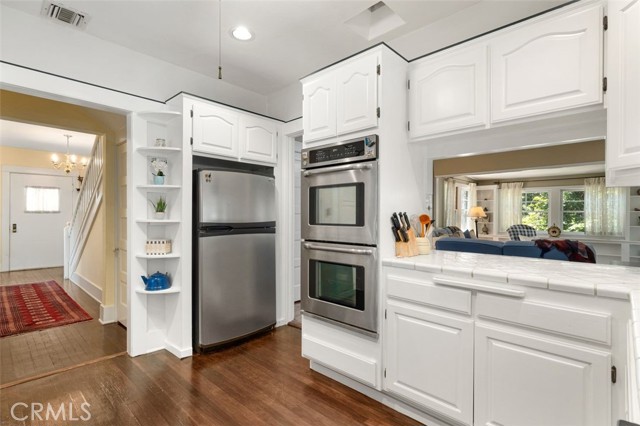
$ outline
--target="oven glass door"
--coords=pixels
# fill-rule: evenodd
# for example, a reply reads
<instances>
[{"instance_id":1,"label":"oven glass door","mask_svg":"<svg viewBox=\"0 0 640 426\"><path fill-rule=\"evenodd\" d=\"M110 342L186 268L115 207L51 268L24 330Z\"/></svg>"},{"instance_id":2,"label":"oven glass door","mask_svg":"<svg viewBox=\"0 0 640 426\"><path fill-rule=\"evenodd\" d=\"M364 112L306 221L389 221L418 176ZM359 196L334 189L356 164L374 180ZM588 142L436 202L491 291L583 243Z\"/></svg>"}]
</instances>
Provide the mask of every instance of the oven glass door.
<instances>
[{"instance_id":1,"label":"oven glass door","mask_svg":"<svg viewBox=\"0 0 640 426\"><path fill-rule=\"evenodd\" d=\"M377 162L366 162L302 171L302 237L307 240L330 241L373 245L377 244Z\"/></svg>"},{"instance_id":2,"label":"oven glass door","mask_svg":"<svg viewBox=\"0 0 640 426\"><path fill-rule=\"evenodd\" d=\"M306 312L370 332L377 333L377 249L373 247L313 242L304 241L302 245L302 309Z\"/></svg>"},{"instance_id":3,"label":"oven glass door","mask_svg":"<svg viewBox=\"0 0 640 426\"><path fill-rule=\"evenodd\" d=\"M365 291L364 284L364 267L359 265L350 265L311 259L309 266L309 297L350 308L356 309L360 311L364 311L364 295Z\"/></svg>"}]
</instances>

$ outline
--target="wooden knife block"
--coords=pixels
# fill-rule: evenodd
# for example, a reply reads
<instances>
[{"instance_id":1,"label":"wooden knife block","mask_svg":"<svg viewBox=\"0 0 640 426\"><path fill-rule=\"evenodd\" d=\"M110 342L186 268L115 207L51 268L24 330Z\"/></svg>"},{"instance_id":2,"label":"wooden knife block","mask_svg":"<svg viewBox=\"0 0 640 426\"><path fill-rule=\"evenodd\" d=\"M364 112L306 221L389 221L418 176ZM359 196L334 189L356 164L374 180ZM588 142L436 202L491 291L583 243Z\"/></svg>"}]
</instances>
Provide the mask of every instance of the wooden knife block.
<instances>
[{"instance_id":1,"label":"wooden knife block","mask_svg":"<svg viewBox=\"0 0 640 426\"><path fill-rule=\"evenodd\" d=\"M407 235L409 240L408 242L395 242L395 249L396 257L411 257L419 255L418 246L417 247L416 237L413 228L412 228L407 231Z\"/></svg>"}]
</instances>

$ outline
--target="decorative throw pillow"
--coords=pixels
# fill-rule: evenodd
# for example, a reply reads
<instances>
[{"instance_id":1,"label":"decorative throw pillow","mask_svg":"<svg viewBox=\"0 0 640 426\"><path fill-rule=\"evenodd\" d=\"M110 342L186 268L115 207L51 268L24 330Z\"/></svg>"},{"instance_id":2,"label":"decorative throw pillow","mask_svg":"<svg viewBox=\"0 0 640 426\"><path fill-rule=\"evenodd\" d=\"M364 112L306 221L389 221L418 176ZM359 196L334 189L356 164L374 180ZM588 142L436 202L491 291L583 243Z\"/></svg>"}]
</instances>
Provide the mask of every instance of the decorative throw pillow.
<instances>
[{"instance_id":1,"label":"decorative throw pillow","mask_svg":"<svg viewBox=\"0 0 640 426\"><path fill-rule=\"evenodd\" d=\"M452 237L461 238L465 238L464 232L460 230L455 232L452 235Z\"/></svg>"}]
</instances>

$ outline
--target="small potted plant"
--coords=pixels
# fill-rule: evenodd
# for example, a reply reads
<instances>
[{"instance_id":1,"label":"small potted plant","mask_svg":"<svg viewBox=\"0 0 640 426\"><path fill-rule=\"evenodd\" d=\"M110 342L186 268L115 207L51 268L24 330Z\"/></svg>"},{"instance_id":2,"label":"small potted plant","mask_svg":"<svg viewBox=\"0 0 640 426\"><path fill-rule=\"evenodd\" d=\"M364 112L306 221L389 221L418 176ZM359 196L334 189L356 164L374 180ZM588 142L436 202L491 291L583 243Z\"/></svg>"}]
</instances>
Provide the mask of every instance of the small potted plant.
<instances>
[{"instance_id":1,"label":"small potted plant","mask_svg":"<svg viewBox=\"0 0 640 426\"><path fill-rule=\"evenodd\" d=\"M161 159L155 158L150 162L155 172L153 175L153 183L157 185L164 185L165 175L164 171L166 170L168 165L166 159Z\"/></svg>"},{"instance_id":2,"label":"small potted plant","mask_svg":"<svg viewBox=\"0 0 640 426\"><path fill-rule=\"evenodd\" d=\"M160 196L157 202L150 201L153 206L155 210L155 218L158 219L164 219L166 214L167 204L166 199L162 196Z\"/></svg>"}]
</instances>

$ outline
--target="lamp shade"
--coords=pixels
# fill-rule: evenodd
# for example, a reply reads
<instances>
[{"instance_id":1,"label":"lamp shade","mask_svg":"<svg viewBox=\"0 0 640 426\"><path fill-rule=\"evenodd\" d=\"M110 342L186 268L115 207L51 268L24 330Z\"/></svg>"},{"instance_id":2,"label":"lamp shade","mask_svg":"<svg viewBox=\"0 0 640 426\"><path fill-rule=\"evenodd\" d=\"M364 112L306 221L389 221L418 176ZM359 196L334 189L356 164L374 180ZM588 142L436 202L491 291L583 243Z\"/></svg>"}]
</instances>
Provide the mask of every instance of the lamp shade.
<instances>
[{"instance_id":1,"label":"lamp shade","mask_svg":"<svg viewBox=\"0 0 640 426\"><path fill-rule=\"evenodd\" d=\"M485 212L482 207L478 206L476 206L469 209L468 214L467 216L473 218L483 218L487 216Z\"/></svg>"}]
</instances>

